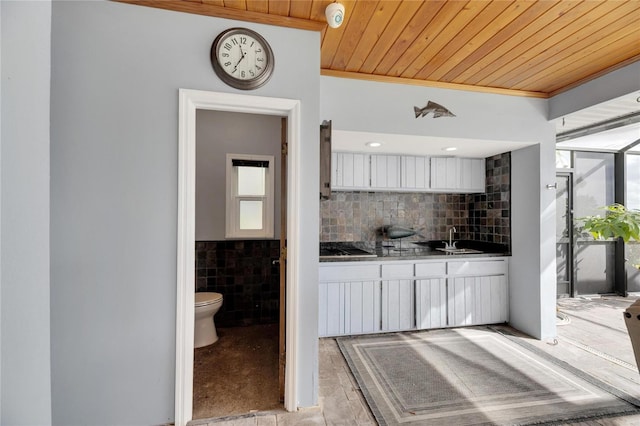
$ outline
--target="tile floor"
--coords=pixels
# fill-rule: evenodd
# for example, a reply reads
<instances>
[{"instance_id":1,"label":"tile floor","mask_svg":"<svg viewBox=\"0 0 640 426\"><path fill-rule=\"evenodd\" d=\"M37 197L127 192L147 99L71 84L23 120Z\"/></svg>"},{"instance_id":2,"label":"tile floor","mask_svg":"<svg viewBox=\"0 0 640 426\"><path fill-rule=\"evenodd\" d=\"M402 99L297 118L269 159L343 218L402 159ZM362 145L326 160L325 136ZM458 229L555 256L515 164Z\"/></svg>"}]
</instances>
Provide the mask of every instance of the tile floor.
<instances>
[{"instance_id":1,"label":"tile floor","mask_svg":"<svg viewBox=\"0 0 640 426\"><path fill-rule=\"evenodd\" d=\"M558 327L558 338L554 341L539 341L524 337L531 343L551 354L640 399L640 379L622 315L624 309L637 298L596 297L594 298L562 299L558 301L558 311L564 319ZM193 421L189 425L226 426L350 425L376 425L360 392L340 352L334 339L321 339L319 347L319 406L288 413L282 410L259 412L231 418L208 419ZM636 415L573 423L577 426L640 426L640 415Z\"/></svg>"}]
</instances>

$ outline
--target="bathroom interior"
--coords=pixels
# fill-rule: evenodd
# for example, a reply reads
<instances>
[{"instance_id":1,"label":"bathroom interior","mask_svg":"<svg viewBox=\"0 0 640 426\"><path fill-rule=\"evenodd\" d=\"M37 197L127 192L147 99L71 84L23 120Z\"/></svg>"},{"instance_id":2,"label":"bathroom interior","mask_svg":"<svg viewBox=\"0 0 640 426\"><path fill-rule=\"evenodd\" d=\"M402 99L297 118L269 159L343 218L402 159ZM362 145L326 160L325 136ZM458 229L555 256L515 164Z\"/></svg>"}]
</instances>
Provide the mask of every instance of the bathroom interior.
<instances>
[{"instance_id":1,"label":"bathroom interior","mask_svg":"<svg viewBox=\"0 0 640 426\"><path fill-rule=\"evenodd\" d=\"M278 363L280 303L280 183L281 117L206 110L198 110L196 116L196 174L195 285L196 307L193 385L193 420L235 415L257 410L262 411L280 408ZM225 227L226 193L227 187L226 168L227 154L273 156L274 160L270 172L274 177L274 223L272 235L261 238L227 238Z\"/></svg>"}]
</instances>

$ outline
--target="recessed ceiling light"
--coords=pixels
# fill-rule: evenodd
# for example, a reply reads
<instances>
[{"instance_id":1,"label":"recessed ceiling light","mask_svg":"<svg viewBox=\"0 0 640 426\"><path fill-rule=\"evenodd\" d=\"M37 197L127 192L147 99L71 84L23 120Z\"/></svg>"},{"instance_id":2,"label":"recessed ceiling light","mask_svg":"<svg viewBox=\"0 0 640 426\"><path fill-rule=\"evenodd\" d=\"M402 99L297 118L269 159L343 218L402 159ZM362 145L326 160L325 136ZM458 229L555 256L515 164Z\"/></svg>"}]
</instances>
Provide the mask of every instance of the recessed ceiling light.
<instances>
[{"instance_id":1,"label":"recessed ceiling light","mask_svg":"<svg viewBox=\"0 0 640 426\"><path fill-rule=\"evenodd\" d=\"M380 142L368 142L367 141L366 146L373 147L378 147L382 146L382 143Z\"/></svg>"},{"instance_id":2,"label":"recessed ceiling light","mask_svg":"<svg viewBox=\"0 0 640 426\"><path fill-rule=\"evenodd\" d=\"M456 151L457 149L457 147L447 147L442 149L444 151L449 151L447 152Z\"/></svg>"}]
</instances>

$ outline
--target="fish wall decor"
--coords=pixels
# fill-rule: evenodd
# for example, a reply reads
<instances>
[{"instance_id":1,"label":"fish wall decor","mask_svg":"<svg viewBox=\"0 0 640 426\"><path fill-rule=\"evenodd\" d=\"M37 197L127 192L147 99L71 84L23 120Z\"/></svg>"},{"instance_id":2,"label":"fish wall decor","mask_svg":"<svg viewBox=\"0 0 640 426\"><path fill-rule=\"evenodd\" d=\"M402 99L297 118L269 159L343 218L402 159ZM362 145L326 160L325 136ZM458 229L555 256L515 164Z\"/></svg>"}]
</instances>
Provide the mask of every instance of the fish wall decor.
<instances>
[{"instance_id":1,"label":"fish wall decor","mask_svg":"<svg viewBox=\"0 0 640 426\"><path fill-rule=\"evenodd\" d=\"M454 114L446 108L439 104L431 101L429 101L425 107L421 108L414 106L415 118L423 117L430 113L433 113L433 118L444 117L455 117L455 114Z\"/></svg>"}]
</instances>

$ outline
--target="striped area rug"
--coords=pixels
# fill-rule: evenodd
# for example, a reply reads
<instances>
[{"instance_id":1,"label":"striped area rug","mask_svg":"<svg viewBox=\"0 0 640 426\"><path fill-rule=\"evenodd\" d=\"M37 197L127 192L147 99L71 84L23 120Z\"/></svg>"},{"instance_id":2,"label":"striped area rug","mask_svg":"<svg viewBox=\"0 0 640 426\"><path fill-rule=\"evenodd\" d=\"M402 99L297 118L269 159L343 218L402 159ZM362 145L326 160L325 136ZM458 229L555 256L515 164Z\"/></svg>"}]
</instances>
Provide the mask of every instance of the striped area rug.
<instances>
[{"instance_id":1,"label":"striped area rug","mask_svg":"<svg viewBox=\"0 0 640 426\"><path fill-rule=\"evenodd\" d=\"M465 328L339 338L338 343L379 425L506 425L557 424L630 414L640 414L640 401L548 355L522 339L488 328Z\"/></svg>"}]
</instances>

